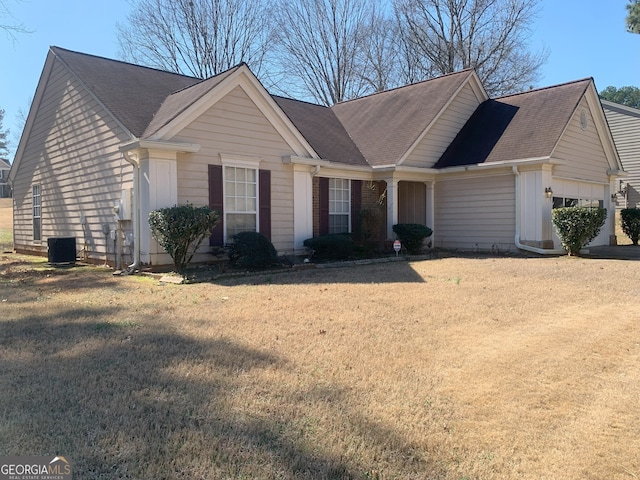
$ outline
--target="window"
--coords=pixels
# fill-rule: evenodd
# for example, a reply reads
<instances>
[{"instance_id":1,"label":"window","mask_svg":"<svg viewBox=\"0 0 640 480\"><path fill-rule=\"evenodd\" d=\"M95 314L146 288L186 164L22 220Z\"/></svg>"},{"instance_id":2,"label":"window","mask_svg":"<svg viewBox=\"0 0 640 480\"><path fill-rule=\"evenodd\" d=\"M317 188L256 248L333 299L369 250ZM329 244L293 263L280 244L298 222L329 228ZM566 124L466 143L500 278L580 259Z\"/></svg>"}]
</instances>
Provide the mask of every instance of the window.
<instances>
[{"instance_id":1,"label":"window","mask_svg":"<svg viewBox=\"0 0 640 480\"><path fill-rule=\"evenodd\" d=\"M348 233L350 222L350 199L351 195L350 188L350 181L346 179L329 178L329 233Z\"/></svg>"},{"instance_id":2,"label":"window","mask_svg":"<svg viewBox=\"0 0 640 480\"><path fill-rule=\"evenodd\" d=\"M32 207L33 229L33 241L41 241L41 185L33 185L32 190Z\"/></svg>"},{"instance_id":3,"label":"window","mask_svg":"<svg viewBox=\"0 0 640 480\"><path fill-rule=\"evenodd\" d=\"M569 198L554 196L553 199L553 209L557 208L566 207L579 207L600 208L604 208L604 201L597 199L583 199Z\"/></svg>"},{"instance_id":4,"label":"window","mask_svg":"<svg viewBox=\"0 0 640 480\"><path fill-rule=\"evenodd\" d=\"M258 188L257 179L257 169L242 167L225 166L224 171L224 207L226 231L226 237L229 241L235 234L246 231L257 231L257 193Z\"/></svg>"}]
</instances>

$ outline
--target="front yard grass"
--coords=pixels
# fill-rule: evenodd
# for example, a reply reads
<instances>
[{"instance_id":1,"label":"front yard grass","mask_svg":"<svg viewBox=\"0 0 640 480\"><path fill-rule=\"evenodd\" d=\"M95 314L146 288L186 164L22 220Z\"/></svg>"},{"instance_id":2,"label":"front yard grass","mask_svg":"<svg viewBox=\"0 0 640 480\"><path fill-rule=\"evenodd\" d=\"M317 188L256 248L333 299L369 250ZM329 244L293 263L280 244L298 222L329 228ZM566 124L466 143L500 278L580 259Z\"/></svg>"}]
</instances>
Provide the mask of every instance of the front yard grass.
<instances>
[{"instance_id":1,"label":"front yard grass","mask_svg":"<svg viewBox=\"0 0 640 480\"><path fill-rule=\"evenodd\" d=\"M4 455L64 455L74 463L74 478L329 479L631 479L640 477L640 418L638 414L640 351L639 321L640 271L636 262L574 258L445 258L232 278L208 284L172 285L142 276L114 277L107 271L92 267L48 269L39 258L3 255L0 264L0 451Z\"/></svg>"}]
</instances>

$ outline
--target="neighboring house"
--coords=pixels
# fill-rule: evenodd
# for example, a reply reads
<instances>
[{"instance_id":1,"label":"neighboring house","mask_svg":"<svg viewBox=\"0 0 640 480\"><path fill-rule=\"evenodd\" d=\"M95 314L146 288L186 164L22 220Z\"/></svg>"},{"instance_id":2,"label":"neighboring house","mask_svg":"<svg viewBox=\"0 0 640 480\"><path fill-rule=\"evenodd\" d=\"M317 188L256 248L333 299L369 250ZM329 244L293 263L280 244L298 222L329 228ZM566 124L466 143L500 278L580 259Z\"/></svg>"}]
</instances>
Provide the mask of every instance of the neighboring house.
<instances>
[{"instance_id":1,"label":"neighboring house","mask_svg":"<svg viewBox=\"0 0 640 480\"><path fill-rule=\"evenodd\" d=\"M640 208L640 110L608 101L602 100L602 104L617 148L622 165L628 176L617 181L613 192L616 196L615 200L617 208Z\"/></svg>"},{"instance_id":2,"label":"neighboring house","mask_svg":"<svg viewBox=\"0 0 640 480\"><path fill-rule=\"evenodd\" d=\"M11 164L10 164L5 160L0 158L0 198L7 198L11 196L11 190L8 181L9 172L11 168Z\"/></svg>"},{"instance_id":3,"label":"neighboring house","mask_svg":"<svg viewBox=\"0 0 640 480\"><path fill-rule=\"evenodd\" d=\"M490 100L473 69L327 107L270 95L244 63L206 81L53 47L48 54L10 175L14 189L14 230L16 251L44 253L50 237L76 237L81 256L93 261L118 260L167 265L171 261L151 237L147 220L150 210L178 204L208 205L222 213L222 223L215 229L210 245L224 245L236 231L257 230L269 238L281 254L302 253L304 239L323 233L357 231L363 211L378 212L384 239L394 239L392 226L397 223L424 223L433 229L432 245L439 247L506 251L520 248L547 254L561 247L551 225L551 208L563 205L600 205L612 211L611 190L622 169L592 78ZM605 245L615 240L613 222L609 220L592 245ZM209 248L203 247L199 260L206 260Z\"/></svg>"}]
</instances>

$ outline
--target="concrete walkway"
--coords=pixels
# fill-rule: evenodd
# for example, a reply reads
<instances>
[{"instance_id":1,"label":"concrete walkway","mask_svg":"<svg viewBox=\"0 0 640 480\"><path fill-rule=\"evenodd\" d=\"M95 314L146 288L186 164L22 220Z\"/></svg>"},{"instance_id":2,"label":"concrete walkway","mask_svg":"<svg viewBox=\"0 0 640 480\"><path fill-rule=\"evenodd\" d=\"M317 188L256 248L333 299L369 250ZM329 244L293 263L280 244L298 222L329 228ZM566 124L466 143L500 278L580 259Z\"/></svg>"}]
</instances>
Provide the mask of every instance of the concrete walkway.
<instances>
[{"instance_id":1,"label":"concrete walkway","mask_svg":"<svg viewBox=\"0 0 640 480\"><path fill-rule=\"evenodd\" d=\"M640 246L628 245L619 245L617 246L609 246L587 247L588 253L581 254L581 256L593 258L628 260L640 260Z\"/></svg>"}]
</instances>

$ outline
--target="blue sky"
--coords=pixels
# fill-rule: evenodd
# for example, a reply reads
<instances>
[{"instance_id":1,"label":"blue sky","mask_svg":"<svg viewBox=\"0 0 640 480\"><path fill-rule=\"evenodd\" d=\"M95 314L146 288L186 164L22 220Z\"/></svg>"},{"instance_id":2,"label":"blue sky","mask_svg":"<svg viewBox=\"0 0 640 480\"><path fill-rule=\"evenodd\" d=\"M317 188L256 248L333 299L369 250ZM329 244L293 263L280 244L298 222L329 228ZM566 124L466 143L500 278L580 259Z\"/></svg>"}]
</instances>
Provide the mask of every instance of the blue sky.
<instances>
[{"instance_id":1,"label":"blue sky","mask_svg":"<svg viewBox=\"0 0 640 480\"><path fill-rule=\"evenodd\" d=\"M5 110L4 127L11 130L10 138L16 147L18 132L17 117L20 110L28 112L29 102L35 91L48 49L52 45L110 58L119 58L115 22L124 22L131 7L126 0L5 0L17 23L21 23L34 33L16 36L15 42L0 32L0 107ZM593 76L598 92L610 85L617 87L632 85L640 87L640 36L625 32L626 0L540 0L540 12L533 26L534 30L531 40L532 50L547 48L550 54L548 61L542 68L542 78L537 87L551 85Z\"/></svg>"}]
</instances>

